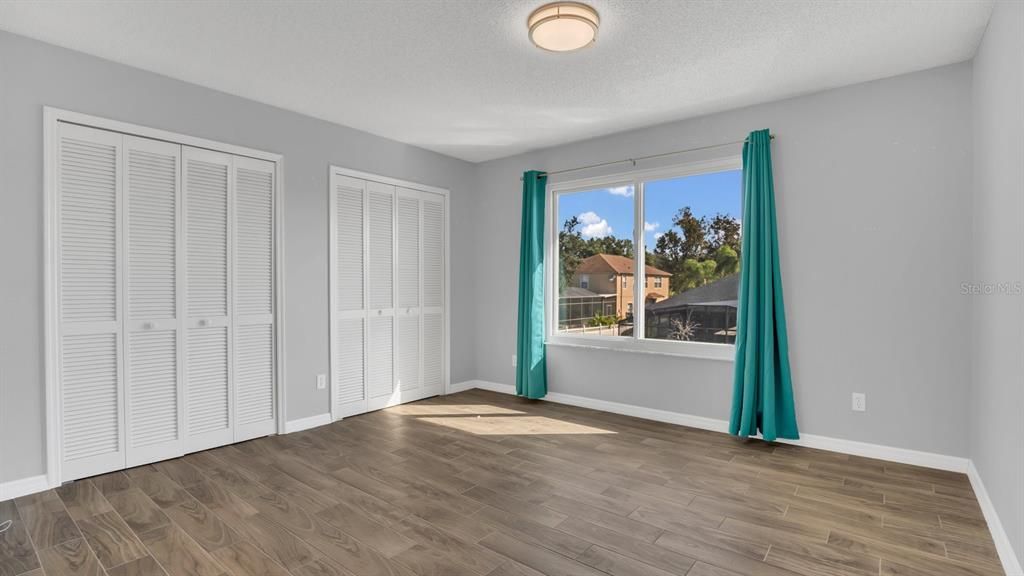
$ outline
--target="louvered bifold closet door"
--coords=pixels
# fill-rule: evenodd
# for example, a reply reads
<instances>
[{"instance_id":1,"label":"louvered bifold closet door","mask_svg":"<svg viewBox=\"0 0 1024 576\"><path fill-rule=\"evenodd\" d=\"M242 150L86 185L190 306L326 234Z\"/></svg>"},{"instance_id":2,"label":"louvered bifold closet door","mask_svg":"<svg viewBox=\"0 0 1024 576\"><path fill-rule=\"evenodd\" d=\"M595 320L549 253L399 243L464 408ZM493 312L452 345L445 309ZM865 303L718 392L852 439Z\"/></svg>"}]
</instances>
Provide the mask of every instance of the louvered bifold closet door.
<instances>
[{"instance_id":1,"label":"louvered bifold closet door","mask_svg":"<svg viewBox=\"0 0 1024 576\"><path fill-rule=\"evenodd\" d=\"M62 436L61 479L67 481L123 468L125 464L125 437L122 374L122 281L123 257L121 243L123 135L62 123L58 127L58 138L55 210L57 236L55 249L56 263L54 283L56 298L60 428Z\"/></svg>"},{"instance_id":2,"label":"louvered bifold closet door","mask_svg":"<svg viewBox=\"0 0 1024 576\"><path fill-rule=\"evenodd\" d=\"M421 270L421 208L420 193L415 190L397 188L395 231L397 246L396 272L397 302L396 314L397 328L397 355L396 359L397 373L396 384L399 391L398 401L404 402L418 399L422 388L421 367Z\"/></svg>"},{"instance_id":3,"label":"louvered bifold closet door","mask_svg":"<svg viewBox=\"0 0 1024 576\"><path fill-rule=\"evenodd\" d=\"M183 191L186 288L185 307L185 402L184 421L186 434L185 451L192 452L229 443L233 440L233 396L231 356L232 327L228 317L231 308L232 278L229 272L231 227L231 192L234 182L232 156L203 149L183 147Z\"/></svg>"},{"instance_id":4,"label":"louvered bifold closet door","mask_svg":"<svg viewBox=\"0 0 1024 576\"><path fill-rule=\"evenodd\" d=\"M394 384L394 362L395 296L394 267L395 257L394 224L395 186L367 181L367 216L368 252L366 296L368 300L367 337L367 384L368 410L374 410L390 405L397 396Z\"/></svg>"},{"instance_id":5,"label":"louvered bifold closet door","mask_svg":"<svg viewBox=\"0 0 1024 576\"><path fill-rule=\"evenodd\" d=\"M331 255L331 286L330 303L334 312L331 336L332 360L331 388L332 392L332 414L335 419L364 412L367 408L365 384L366 372L366 270L367 230L365 214L366 200L366 181L332 173L329 209L332 219L330 249Z\"/></svg>"},{"instance_id":6,"label":"louvered bifold closet door","mask_svg":"<svg viewBox=\"0 0 1024 576\"><path fill-rule=\"evenodd\" d=\"M179 278L180 168L181 147L176 144L125 135L125 205L124 219L127 261L126 288L127 300L125 386L127 448L126 465L130 467L179 456L183 453L181 372L179 356L181 332L179 324L181 305Z\"/></svg>"},{"instance_id":7,"label":"louvered bifold closet door","mask_svg":"<svg viewBox=\"0 0 1024 576\"><path fill-rule=\"evenodd\" d=\"M275 400L274 283L274 212L275 166L272 162L236 156L234 160L235 187L234 200L234 352L235 442L273 434L276 428Z\"/></svg>"},{"instance_id":8,"label":"louvered bifold closet door","mask_svg":"<svg viewBox=\"0 0 1024 576\"><path fill-rule=\"evenodd\" d=\"M446 198L441 194L422 192L422 245L423 326L422 353L423 361L422 374L424 394L430 395L443 393L447 380L447 358L446 293L447 265L446 261L447 209Z\"/></svg>"}]
</instances>

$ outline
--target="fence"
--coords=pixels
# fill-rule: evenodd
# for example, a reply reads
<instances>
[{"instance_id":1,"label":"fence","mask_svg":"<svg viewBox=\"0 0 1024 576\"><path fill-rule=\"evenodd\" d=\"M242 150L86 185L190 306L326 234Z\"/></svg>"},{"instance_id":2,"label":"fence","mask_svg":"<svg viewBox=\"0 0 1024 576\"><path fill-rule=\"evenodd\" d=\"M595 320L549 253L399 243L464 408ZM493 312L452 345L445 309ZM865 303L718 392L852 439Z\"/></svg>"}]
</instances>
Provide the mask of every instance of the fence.
<instances>
[{"instance_id":1,"label":"fence","mask_svg":"<svg viewBox=\"0 0 1024 576\"><path fill-rule=\"evenodd\" d=\"M616 324L611 326L589 326L561 329L560 332L564 334L580 334L595 335L620 336L620 326Z\"/></svg>"}]
</instances>

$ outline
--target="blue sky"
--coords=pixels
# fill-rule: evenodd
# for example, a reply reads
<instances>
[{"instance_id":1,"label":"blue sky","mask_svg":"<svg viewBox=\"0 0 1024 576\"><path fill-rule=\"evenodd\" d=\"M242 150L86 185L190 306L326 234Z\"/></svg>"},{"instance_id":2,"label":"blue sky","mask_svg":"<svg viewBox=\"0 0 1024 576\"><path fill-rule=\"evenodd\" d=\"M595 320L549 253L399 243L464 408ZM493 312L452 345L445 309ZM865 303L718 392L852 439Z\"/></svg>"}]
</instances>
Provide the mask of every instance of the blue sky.
<instances>
[{"instance_id":1,"label":"blue sky","mask_svg":"<svg viewBox=\"0 0 1024 576\"><path fill-rule=\"evenodd\" d=\"M656 237L672 227L672 218L681 207L690 206L695 215L711 217L720 212L741 219L742 170L734 170L673 179L647 182L645 192L646 213L645 218L646 242L649 250L653 249ZM575 215L582 220L581 231L585 238L610 235L619 238L633 238L633 198L631 189L613 188L563 195L559 196L559 228L568 219Z\"/></svg>"}]
</instances>

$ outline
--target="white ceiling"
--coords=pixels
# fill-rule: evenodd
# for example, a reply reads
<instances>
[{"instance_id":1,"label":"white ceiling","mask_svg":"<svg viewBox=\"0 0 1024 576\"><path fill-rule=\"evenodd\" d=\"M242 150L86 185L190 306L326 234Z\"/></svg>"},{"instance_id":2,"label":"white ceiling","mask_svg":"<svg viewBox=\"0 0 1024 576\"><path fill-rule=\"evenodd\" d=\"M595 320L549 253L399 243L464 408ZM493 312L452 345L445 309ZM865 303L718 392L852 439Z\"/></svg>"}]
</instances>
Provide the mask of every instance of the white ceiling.
<instances>
[{"instance_id":1,"label":"white ceiling","mask_svg":"<svg viewBox=\"0 0 1024 576\"><path fill-rule=\"evenodd\" d=\"M483 161L529 150L966 60L973 56L991 12L991 1L823 0L711 0L707 1L591 0L603 20L596 45L576 53L554 54L539 50L528 41L525 24L528 14L546 0L211 1L32 1L0 1L0 28L98 56L473 161Z\"/></svg>"}]
</instances>

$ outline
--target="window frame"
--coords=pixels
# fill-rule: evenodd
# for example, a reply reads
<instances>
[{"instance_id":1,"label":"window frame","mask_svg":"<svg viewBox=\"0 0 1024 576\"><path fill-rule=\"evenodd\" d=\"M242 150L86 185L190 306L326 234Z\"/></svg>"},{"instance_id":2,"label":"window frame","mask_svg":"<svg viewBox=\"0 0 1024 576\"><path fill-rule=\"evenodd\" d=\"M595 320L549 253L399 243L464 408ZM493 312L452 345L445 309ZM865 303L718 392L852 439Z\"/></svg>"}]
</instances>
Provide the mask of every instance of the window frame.
<instances>
[{"instance_id":1,"label":"window frame","mask_svg":"<svg viewBox=\"0 0 1024 576\"><path fill-rule=\"evenodd\" d=\"M558 201L560 196L569 194L623 186L633 186L634 231L633 235L634 263L633 302L644 302L648 288L646 284L644 213L644 184L649 181L672 179L742 169L742 159L738 154L724 157L683 163L652 169L634 170L593 177L568 180L549 178L546 188L547 211L545 226L545 344L550 345L664 355L734 362L736 345L704 342L684 342L644 338L646 313L634 313L634 334L630 337L589 334L566 334L558 332L558 314L559 292L558 279L559 233L561 226L558 214Z\"/></svg>"}]
</instances>

